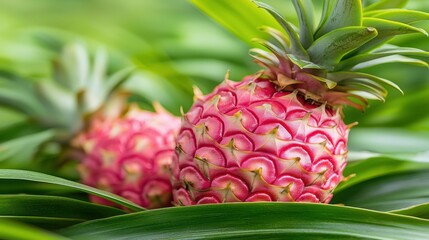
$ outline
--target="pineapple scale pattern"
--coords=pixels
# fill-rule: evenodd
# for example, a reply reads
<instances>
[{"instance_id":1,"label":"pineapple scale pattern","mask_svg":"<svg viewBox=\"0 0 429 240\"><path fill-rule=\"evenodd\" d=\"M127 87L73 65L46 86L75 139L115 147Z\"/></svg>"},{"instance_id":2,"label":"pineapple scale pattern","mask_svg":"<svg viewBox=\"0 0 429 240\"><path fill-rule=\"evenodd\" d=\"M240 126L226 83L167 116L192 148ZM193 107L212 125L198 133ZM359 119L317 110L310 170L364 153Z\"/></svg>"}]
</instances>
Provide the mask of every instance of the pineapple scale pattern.
<instances>
[{"instance_id":1,"label":"pineapple scale pattern","mask_svg":"<svg viewBox=\"0 0 429 240\"><path fill-rule=\"evenodd\" d=\"M333 190L343 178L342 173L346 163L347 149L347 141L349 129L344 123L339 110L335 111L324 105L308 102L296 92L279 92L273 83L256 75L247 77L240 82L227 80L207 96L196 96L196 101L184 118L177 140L176 157L173 163L173 192L175 205L188 205L208 203L254 201L316 202L329 203Z\"/></svg>"},{"instance_id":2,"label":"pineapple scale pattern","mask_svg":"<svg viewBox=\"0 0 429 240\"><path fill-rule=\"evenodd\" d=\"M146 208L156 208L170 206L172 201L170 175L170 165L174 155L175 137L180 126L180 119L166 113L155 113L134 109L128 112L124 117L110 120L97 120L93 122L90 131L81 134L77 140L84 152L84 157L79 167L83 183L114 193L130 200ZM96 196L91 196L91 201L106 205L114 205L114 204Z\"/></svg>"}]
</instances>

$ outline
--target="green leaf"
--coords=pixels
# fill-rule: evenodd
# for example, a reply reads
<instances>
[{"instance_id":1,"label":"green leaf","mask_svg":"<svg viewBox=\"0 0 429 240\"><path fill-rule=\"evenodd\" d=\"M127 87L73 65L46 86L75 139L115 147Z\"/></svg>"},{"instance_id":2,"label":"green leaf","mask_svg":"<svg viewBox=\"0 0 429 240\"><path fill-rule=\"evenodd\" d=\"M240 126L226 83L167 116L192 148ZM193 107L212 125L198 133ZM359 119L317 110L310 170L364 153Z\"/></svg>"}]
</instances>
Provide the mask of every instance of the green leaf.
<instances>
[{"instance_id":1,"label":"green leaf","mask_svg":"<svg viewBox=\"0 0 429 240\"><path fill-rule=\"evenodd\" d=\"M300 59L301 58L298 58L292 54L287 54L287 56L291 61L302 69L322 69L322 67L317 65L312 62Z\"/></svg>"},{"instance_id":2,"label":"green leaf","mask_svg":"<svg viewBox=\"0 0 429 240\"><path fill-rule=\"evenodd\" d=\"M347 177L349 176L353 176L346 181L341 183L335 190L334 199L336 194L342 191L360 183L376 178L384 176L391 174L400 173L413 170L424 169L429 169L429 162L418 162L406 160L403 160L382 156L379 157L372 157L364 160L358 161L349 162L344 171L343 175Z\"/></svg>"},{"instance_id":3,"label":"green leaf","mask_svg":"<svg viewBox=\"0 0 429 240\"><path fill-rule=\"evenodd\" d=\"M375 28L359 27L345 27L338 29L334 30L326 34L313 43L308 50L308 54L310 55L311 61L318 65L322 66L331 71L340 61L343 56L357 48L377 36L377 32Z\"/></svg>"},{"instance_id":4,"label":"green leaf","mask_svg":"<svg viewBox=\"0 0 429 240\"><path fill-rule=\"evenodd\" d=\"M54 184L69 187L78 190L101 197L108 200L135 211L141 211L145 209L123 198L111 193L78 183L61 178L41 173L29 171L9 169L0 169L0 179L7 179L24 180L38 182Z\"/></svg>"},{"instance_id":5,"label":"green leaf","mask_svg":"<svg viewBox=\"0 0 429 240\"><path fill-rule=\"evenodd\" d=\"M370 17L377 18L404 23L404 24L408 24L413 23L418 21L429 20L429 14L421 11L412 10L404 9L387 9L383 10L380 10L368 12L365 15Z\"/></svg>"},{"instance_id":6,"label":"green leaf","mask_svg":"<svg viewBox=\"0 0 429 240\"><path fill-rule=\"evenodd\" d=\"M292 2L296 11L298 15L299 24L300 28L300 35L299 33L301 44L304 48L308 48L313 42L314 20L313 11L314 11L312 2L309 0L293 0Z\"/></svg>"},{"instance_id":7,"label":"green leaf","mask_svg":"<svg viewBox=\"0 0 429 240\"><path fill-rule=\"evenodd\" d=\"M402 128L398 128L402 121L406 121L406 119L401 119L398 121L393 123L393 127L389 128L386 127L387 124L381 124L382 127L370 127L366 128L360 127L353 130L350 136L349 141L350 148L354 150L365 151L369 151L381 153L398 158L418 161L411 155L420 154L425 152L429 152L429 140L427 132L412 131ZM396 111L400 113L406 111L406 108L410 108L425 109L423 104L415 106L406 105ZM382 116L388 115L388 112L381 112ZM426 161L424 157L422 158L416 158L420 161ZM417 111L416 116L422 111ZM429 95L425 95L426 99ZM397 113L395 111L391 114Z\"/></svg>"},{"instance_id":8,"label":"green leaf","mask_svg":"<svg viewBox=\"0 0 429 240\"><path fill-rule=\"evenodd\" d=\"M420 218L429 219L429 203L425 203L423 204L415 205L413 206L397 210L391 211L391 213L393 213L403 215L412 216Z\"/></svg>"},{"instance_id":9,"label":"green leaf","mask_svg":"<svg viewBox=\"0 0 429 240\"><path fill-rule=\"evenodd\" d=\"M0 219L0 238L3 239L29 240L41 240L39 239L48 240L64 240L69 238L63 237L53 233L31 226L26 225L18 222L8 220Z\"/></svg>"},{"instance_id":10,"label":"green leaf","mask_svg":"<svg viewBox=\"0 0 429 240\"><path fill-rule=\"evenodd\" d=\"M416 66L425 67L429 67L429 64L421 60L413 58L411 58L399 55L391 55L393 56L380 57L382 58L374 59L369 61L363 62L354 66L351 70L358 70L367 68L383 64L390 63L404 63L411 64Z\"/></svg>"},{"instance_id":11,"label":"green leaf","mask_svg":"<svg viewBox=\"0 0 429 240\"><path fill-rule=\"evenodd\" d=\"M32 158L33 154L37 151L39 146L43 143L53 138L56 133L52 130L46 130L46 131L30 134L6 142L0 143L0 162L10 159L21 162L25 161L27 164Z\"/></svg>"},{"instance_id":12,"label":"green leaf","mask_svg":"<svg viewBox=\"0 0 429 240\"><path fill-rule=\"evenodd\" d=\"M344 70L351 69L356 65L370 61L384 57L395 55L416 56L429 57L429 52L420 49L412 48L400 47L392 45L387 45L386 45L372 52L368 53L361 54L347 59L341 62L336 66L335 70L339 71L340 70Z\"/></svg>"},{"instance_id":13,"label":"green leaf","mask_svg":"<svg viewBox=\"0 0 429 240\"><path fill-rule=\"evenodd\" d=\"M368 79L372 81L390 86L397 90L403 94L403 92L399 86L389 80L369 74L358 72L336 72L328 74L328 78L338 83L339 83L345 80L350 79L359 78Z\"/></svg>"},{"instance_id":14,"label":"green leaf","mask_svg":"<svg viewBox=\"0 0 429 240\"><path fill-rule=\"evenodd\" d=\"M369 17L365 17L364 19L363 17L363 24L364 26L376 28L378 32L378 36L376 37L396 36L402 34L417 33L421 33L427 36L428 36L428 33L423 29L415 27L412 26L407 24L395 21Z\"/></svg>"},{"instance_id":15,"label":"green leaf","mask_svg":"<svg viewBox=\"0 0 429 240\"><path fill-rule=\"evenodd\" d=\"M323 239L402 239L406 235L408 239L427 239L429 232L429 221L410 217L355 208L321 204L295 203L235 203L225 204L202 205L187 207L174 207L115 217L103 220L97 220L84 223L65 229L62 233L69 237L77 239L228 239Z\"/></svg>"},{"instance_id":16,"label":"green leaf","mask_svg":"<svg viewBox=\"0 0 429 240\"><path fill-rule=\"evenodd\" d=\"M364 12L366 12L376 10L381 10L393 8L402 8L407 4L408 0L380 0L364 8Z\"/></svg>"},{"instance_id":17,"label":"green leaf","mask_svg":"<svg viewBox=\"0 0 429 240\"><path fill-rule=\"evenodd\" d=\"M282 17L275 9L268 5L264 3L255 1L258 7L262 8L268 11L276 20L283 28L285 30L289 37L291 46L290 45L291 53L296 56L305 60L308 60L308 55L301 43L298 35L293 28L291 24Z\"/></svg>"},{"instance_id":18,"label":"green leaf","mask_svg":"<svg viewBox=\"0 0 429 240\"><path fill-rule=\"evenodd\" d=\"M332 5L332 10L329 14L323 15L327 18L316 32L316 39L336 29L352 26L362 26L362 5L361 0L337 0L334 7ZM326 6L327 9L331 8L331 6Z\"/></svg>"},{"instance_id":19,"label":"green leaf","mask_svg":"<svg viewBox=\"0 0 429 240\"><path fill-rule=\"evenodd\" d=\"M398 35L414 33L421 33L427 36L429 35L424 29L420 28L414 27L410 25L398 22L376 18L365 17L363 20L363 25L369 27L375 28L378 32L378 36L373 39L355 51L358 53L363 53L368 52L372 50L377 47L382 45L390 40L394 37ZM354 51L351 55L357 55Z\"/></svg>"},{"instance_id":20,"label":"green leaf","mask_svg":"<svg viewBox=\"0 0 429 240\"><path fill-rule=\"evenodd\" d=\"M18 219L22 221L30 220L30 223L46 229L63 228L71 225L89 220L114 216L126 213L118 209L90 203L63 197L36 195L21 195L0 195L0 218L5 219Z\"/></svg>"},{"instance_id":21,"label":"green leaf","mask_svg":"<svg viewBox=\"0 0 429 240\"><path fill-rule=\"evenodd\" d=\"M250 42L252 38L266 38L266 35L265 35L257 29L262 26L269 26L277 28L280 28L279 24L271 18L267 12L260 9L250 0L236 0L232 1L228 0L191 0L191 2L216 21L228 29L245 42L254 46L254 43Z\"/></svg>"},{"instance_id":22,"label":"green leaf","mask_svg":"<svg viewBox=\"0 0 429 240\"><path fill-rule=\"evenodd\" d=\"M422 170L410 171L399 174L398 173L384 176L368 180L360 183L336 193L331 203L339 203L351 206L382 211L389 211L409 207L417 204L421 204L429 202L429 169Z\"/></svg>"}]
</instances>

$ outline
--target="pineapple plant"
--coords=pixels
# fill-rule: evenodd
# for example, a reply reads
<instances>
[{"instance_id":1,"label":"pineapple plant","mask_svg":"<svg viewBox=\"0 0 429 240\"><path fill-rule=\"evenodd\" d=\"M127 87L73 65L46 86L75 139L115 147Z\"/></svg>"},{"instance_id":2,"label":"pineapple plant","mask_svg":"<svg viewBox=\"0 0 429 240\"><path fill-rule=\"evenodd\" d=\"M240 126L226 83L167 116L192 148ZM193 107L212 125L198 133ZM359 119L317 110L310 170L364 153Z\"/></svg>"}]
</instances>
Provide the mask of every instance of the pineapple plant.
<instances>
[{"instance_id":1,"label":"pineapple plant","mask_svg":"<svg viewBox=\"0 0 429 240\"><path fill-rule=\"evenodd\" d=\"M43 129L51 129L55 133L49 141L40 146L40 153L46 146L59 144L61 160L54 163L57 169L73 160L78 160L78 169L82 182L93 187L104 189L126 198L144 207L151 208L169 206L172 201L171 186L168 165L172 160L174 153L174 139L179 127L180 119L170 114L159 104L155 104L156 113L140 109L137 105L128 105L127 100L128 94L119 87L127 80L132 72L131 68L124 69L110 75L107 74L107 53L100 48L92 59L84 45L79 43L73 43L65 47L59 57L53 64L53 78L34 83L29 80L10 75L6 82L8 87L19 89L27 95L19 98L14 95L0 95L0 102L23 113ZM109 205L115 204L94 196L89 196L93 202Z\"/></svg>"},{"instance_id":2,"label":"pineapple plant","mask_svg":"<svg viewBox=\"0 0 429 240\"><path fill-rule=\"evenodd\" d=\"M385 1L378 2L363 8L361 0L325 0L320 22L315 26L312 1L292 0L299 22L299 29L284 18L272 6L259 2L254 2L274 17L281 29L265 26L260 29L270 36L271 40L255 39L263 47L250 50L252 58L264 69L237 82L231 81L226 73L225 81L214 89L212 93L204 95L196 88L194 104L183 117L183 122L177 139L176 156L172 170L173 174L174 200L176 205L189 205L211 203L269 201L329 203L336 186L346 178L342 174L347 162L347 144L349 131L356 123L346 124L343 120L343 107L348 106L363 111L368 104L368 99L384 101L387 94L386 85L402 92L396 84L389 80L363 72L365 68L389 62L419 62L412 56L427 56L427 51L396 46L386 43L397 35L412 33L428 34L422 29L409 25L414 22L428 19L428 14L418 11L399 9Z\"/></svg>"}]
</instances>

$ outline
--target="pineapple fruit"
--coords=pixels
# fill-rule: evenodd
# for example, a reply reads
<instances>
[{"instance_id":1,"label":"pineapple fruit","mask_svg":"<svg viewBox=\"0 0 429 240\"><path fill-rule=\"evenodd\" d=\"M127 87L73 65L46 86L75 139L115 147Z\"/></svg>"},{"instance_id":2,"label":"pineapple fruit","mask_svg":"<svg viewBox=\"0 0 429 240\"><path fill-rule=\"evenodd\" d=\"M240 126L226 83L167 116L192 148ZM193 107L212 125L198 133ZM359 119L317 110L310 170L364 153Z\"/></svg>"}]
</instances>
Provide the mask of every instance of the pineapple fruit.
<instances>
[{"instance_id":1,"label":"pineapple fruit","mask_svg":"<svg viewBox=\"0 0 429 240\"><path fill-rule=\"evenodd\" d=\"M74 141L83 151L83 158L79 168L83 183L120 195L146 208L156 208L170 206L172 202L172 193L169 167L174 156L175 138L180 126L180 119L170 114L158 104L155 105L156 112L144 111L133 105L123 116L105 119L94 119L86 131L77 136ZM90 196L93 202L114 206L114 204L96 196Z\"/></svg>"},{"instance_id":2,"label":"pineapple fruit","mask_svg":"<svg viewBox=\"0 0 429 240\"><path fill-rule=\"evenodd\" d=\"M368 99L384 100L387 94L386 85L401 91L395 83L383 78L363 72L367 67L399 60L414 62L418 60L406 56L429 56L426 51L385 44L396 35L412 33L427 34L424 30L411 26L413 22L428 19L428 14L416 11L400 9L389 1L380 1L364 8L360 0L325 0L321 19L317 27L314 23L312 1L292 0L299 20L299 29L295 27L271 7L263 3L255 2L258 6L269 12L277 21L282 28L262 27L263 31L271 36L271 41L257 40L264 49L251 49L251 56L265 69L255 74L245 77L239 82L230 81L227 73L224 82L214 89L212 93L204 95L196 88L194 104L183 117L183 121L177 140L176 155L172 169L173 175L174 200L176 205L189 205L211 203L254 201L314 202L329 203L335 188L344 178L342 173L347 161L347 142L350 129L355 123L347 125L343 121L342 106L350 106L363 111L368 104Z\"/></svg>"},{"instance_id":3,"label":"pineapple fruit","mask_svg":"<svg viewBox=\"0 0 429 240\"><path fill-rule=\"evenodd\" d=\"M27 93L25 98L14 98L14 96L0 96L0 102L25 114L40 127L53 130L56 134L49 142L60 146L64 157L63 162L71 159L79 161L78 167L82 180L86 184L112 192L124 197L146 208L152 208L170 206L172 201L171 185L168 164L172 161L175 145L174 140L180 126L180 119L170 114L159 105L155 104L156 112L151 112L140 109L136 106L129 106L126 100L127 94L120 89L120 85L127 80L131 73L131 69L125 69L107 76L107 53L103 50L98 50L92 59L86 48L81 43L73 43L65 47L59 57L54 61L53 78L36 83L16 77L10 81L11 88L23 88L19 91ZM92 201L107 205L115 204L94 196L89 196Z\"/></svg>"}]
</instances>

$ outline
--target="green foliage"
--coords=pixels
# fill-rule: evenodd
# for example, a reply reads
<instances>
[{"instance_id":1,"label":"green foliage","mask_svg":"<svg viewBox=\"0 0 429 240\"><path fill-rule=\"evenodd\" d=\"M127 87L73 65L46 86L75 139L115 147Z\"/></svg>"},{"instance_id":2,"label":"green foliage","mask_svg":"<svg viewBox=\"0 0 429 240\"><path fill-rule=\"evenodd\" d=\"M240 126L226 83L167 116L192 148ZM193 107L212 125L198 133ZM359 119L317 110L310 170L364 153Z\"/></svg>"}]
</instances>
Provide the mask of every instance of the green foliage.
<instances>
[{"instance_id":1,"label":"green foliage","mask_svg":"<svg viewBox=\"0 0 429 240\"><path fill-rule=\"evenodd\" d=\"M428 53L428 40L424 35L429 29L427 22L417 22L428 18L429 1L410 0L407 6L412 10L390 10L380 13L381 9L404 7L408 1L396 0L362 1L332 1L304 0L288 1L264 0L259 5L267 9L265 3L276 6L275 17L284 16L283 25L292 32L298 26L308 26L299 33L300 37L289 34L285 38L280 25L265 11L249 0L135 1L131 0L117 1L60 1L52 0L14 1L3 1L0 11L0 100L4 103L0 107L0 239L109 239L132 238L164 239L231 238L256 238L343 239L427 239L429 232L429 114L427 107L429 94ZM135 66L135 72L124 85L131 93L130 100L150 109L152 101L158 101L168 109L178 115L182 106L186 111L192 103L192 85L196 85L206 93L223 80L227 70L231 70L231 78L237 80L258 70L247 54L248 49L262 41L251 41L255 38L267 40L271 34L280 46L287 48L293 43L296 55L289 55L299 66L318 69L335 65L322 60L329 54L348 58L335 67L336 76L332 75L326 84L335 87L343 81L361 87L369 87L374 99L386 99L385 103L371 102L364 113L348 108L344 109L347 122L359 122L358 126L352 128L349 141L350 161L344 172L347 179L335 191L332 205L293 203L244 203L168 208L148 211L118 196L77 183L76 162L58 161L64 153L55 146L45 143L56 135L51 131L35 125L33 112L40 110L66 122L71 119L62 115L64 96L60 94L49 95L58 106L39 105L34 99L35 86L46 86L42 91L50 93L48 79L55 73L57 86L68 87L64 79L71 76L66 67L59 71L51 71L51 64L63 45L71 41L85 42L92 53L101 46L112 57L106 63L106 72L110 74L126 67ZM355 41L354 48L336 52L324 43L323 37L314 42L314 35L341 40L350 34L350 39L367 24L376 26L378 36L369 35L365 41ZM99 196L120 205L126 211L88 203L87 193ZM353 30L341 28L344 23L336 21L336 17L344 14L354 16L349 19L357 26ZM300 45L320 60L316 63L296 57L305 54ZM234 34L230 34L220 26L201 14L195 5ZM403 89L404 94L393 91L388 95L383 86ZM386 40L389 44L375 51L368 51ZM109 87L114 88L123 78L116 76ZM391 39L391 34L398 33L424 33L410 34ZM350 69L361 69L361 75L349 73ZM94 57L74 62L94 62ZM298 15L290 14L294 6L298 11ZM93 94L105 94L95 88ZM26 115L12 109L26 110ZM363 16L358 15L361 8L365 10ZM314 4L315 14L309 13ZM368 78L374 81L368 86Z\"/></svg>"},{"instance_id":2,"label":"green foliage","mask_svg":"<svg viewBox=\"0 0 429 240\"><path fill-rule=\"evenodd\" d=\"M183 239L214 239L235 238L258 239L264 238L327 239L403 239L404 235L409 239L426 239L429 232L429 221L415 218L354 208L320 204L290 203L239 203L237 204L225 204L205 205L186 207L169 208L116 217L104 220L97 220L74 226L67 229L61 233L69 237L79 239L104 239L135 238L162 239L168 238Z\"/></svg>"}]
</instances>

